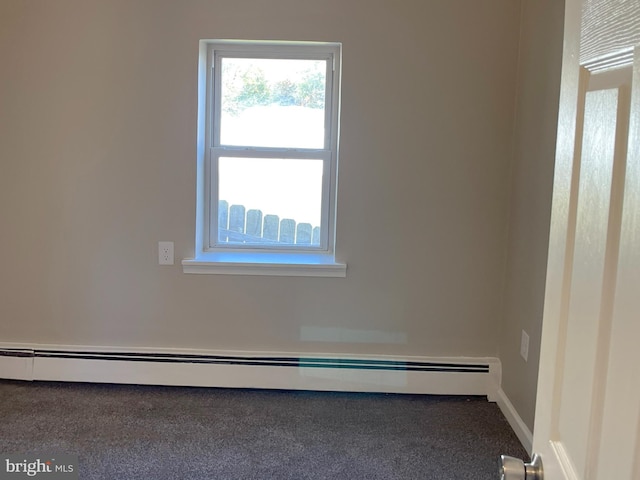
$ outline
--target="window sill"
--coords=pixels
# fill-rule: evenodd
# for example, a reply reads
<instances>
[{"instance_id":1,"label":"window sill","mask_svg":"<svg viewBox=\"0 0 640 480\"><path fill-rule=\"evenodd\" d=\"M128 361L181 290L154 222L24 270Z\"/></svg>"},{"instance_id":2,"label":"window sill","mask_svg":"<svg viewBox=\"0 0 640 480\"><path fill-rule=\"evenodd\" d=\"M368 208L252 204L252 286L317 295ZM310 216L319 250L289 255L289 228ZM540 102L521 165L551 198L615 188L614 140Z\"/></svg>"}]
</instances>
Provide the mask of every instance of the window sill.
<instances>
[{"instance_id":1,"label":"window sill","mask_svg":"<svg viewBox=\"0 0 640 480\"><path fill-rule=\"evenodd\" d=\"M337 277L346 277L347 264L335 262L334 255L322 254L253 253L237 252L218 252L214 253L205 253L193 259L182 259L183 273L188 274L254 275L279 276Z\"/></svg>"}]
</instances>

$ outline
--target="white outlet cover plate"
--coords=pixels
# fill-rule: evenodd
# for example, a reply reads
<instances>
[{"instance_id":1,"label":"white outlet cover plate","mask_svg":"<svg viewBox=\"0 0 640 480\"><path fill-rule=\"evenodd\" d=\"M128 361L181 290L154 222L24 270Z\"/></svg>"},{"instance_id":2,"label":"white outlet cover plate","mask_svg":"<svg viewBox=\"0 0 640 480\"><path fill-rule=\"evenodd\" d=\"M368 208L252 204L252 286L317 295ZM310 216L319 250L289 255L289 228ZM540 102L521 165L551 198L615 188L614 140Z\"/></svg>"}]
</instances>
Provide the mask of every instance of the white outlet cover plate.
<instances>
[{"instance_id":1,"label":"white outlet cover plate","mask_svg":"<svg viewBox=\"0 0 640 480\"><path fill-rule=\"evenodd\" d=\"M159 241L158 244L158 263L161 265L174 265L174 243L167 241Z\"/></svg>"},{"instance_id":2,"label":"white outlet cover plate","mask_svg":"<svg viewBox=\"0 0 640 480\"><path fill-rule=\"evenodd\" d=\"M522 331L521 342L520 353L524 360L526 361L528 360L529 338L528 334L523 330Z\"/></svg>"}]
</instances>

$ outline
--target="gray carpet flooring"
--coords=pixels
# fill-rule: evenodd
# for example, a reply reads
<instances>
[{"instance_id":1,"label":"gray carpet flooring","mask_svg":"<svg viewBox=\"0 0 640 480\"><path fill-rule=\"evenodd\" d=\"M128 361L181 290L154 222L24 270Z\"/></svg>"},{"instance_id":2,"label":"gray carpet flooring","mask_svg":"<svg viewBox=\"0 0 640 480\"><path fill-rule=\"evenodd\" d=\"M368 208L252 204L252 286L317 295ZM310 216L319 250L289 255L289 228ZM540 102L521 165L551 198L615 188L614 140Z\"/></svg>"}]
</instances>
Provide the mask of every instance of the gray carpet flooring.
<instances>
[{"instance_id":1,"label":"gray carpet flooring","mask_svg":"<svg viewBox=\"0 0 640 480\"><path fill-rule=\"evenodd\" d=\"M528 460L528 456L496 405L481 397L406 395L276 391L10 381L0 379L0 454L63 453L79 455L80 479L154 479L199 480L212 479L299 480L303 479L406 480L426 479L451 480L498 480L498 455L507 454Z\"/></svg>"}]
</instances>

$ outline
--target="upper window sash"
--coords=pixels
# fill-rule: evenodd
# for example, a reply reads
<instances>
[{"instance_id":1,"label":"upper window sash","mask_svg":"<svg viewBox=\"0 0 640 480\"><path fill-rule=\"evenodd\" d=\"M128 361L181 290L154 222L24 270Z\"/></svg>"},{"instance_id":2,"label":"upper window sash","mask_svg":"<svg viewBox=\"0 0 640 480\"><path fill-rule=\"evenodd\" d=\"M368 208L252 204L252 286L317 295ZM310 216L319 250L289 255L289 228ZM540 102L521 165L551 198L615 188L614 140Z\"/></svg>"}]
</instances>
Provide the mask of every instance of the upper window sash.
<instances>
[{"instance_id":1,"label":"upper window sash","mask_svg":"<svg viewBox=\"0 0 640 480\"><path fill-rule=\"evenodd\" d=\"M265 148L252 145L225 145L220 142L222 92L221 90L222 62L223 58L245 58L287 60L317 60L326 62L325 75L324 120L324 141L323 150L334 150L337 145L337 139L332 137L337 134L337 106L337 95L334 91L334 86L336 73L336 63L339 47L334 44L310 44L303 42L294 43L276 42L261 42L257 44L253 42L233 41L221 41L209 45L208 57L209 71L212 75L208 87L207 97L209 101L207 117L210 123L207 133L207 144L211 147L242 148L250 148L261 149ZM270 147L285 150L290 150L285 147ZM292 150L307 150L304 148L295 148Z\"/></svg>"}]
</instances>

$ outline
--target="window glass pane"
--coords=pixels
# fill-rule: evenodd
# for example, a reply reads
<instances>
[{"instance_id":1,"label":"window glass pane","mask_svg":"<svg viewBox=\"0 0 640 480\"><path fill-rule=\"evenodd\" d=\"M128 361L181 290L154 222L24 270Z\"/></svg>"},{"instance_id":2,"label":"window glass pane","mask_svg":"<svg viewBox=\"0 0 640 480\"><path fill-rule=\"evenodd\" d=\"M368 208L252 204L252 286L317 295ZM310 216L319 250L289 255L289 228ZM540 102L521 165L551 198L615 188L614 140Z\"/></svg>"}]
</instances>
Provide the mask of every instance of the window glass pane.
<instances>
[{"instance_id":1,"label":"window glass pane","mask_svg":"<svg viewBox=\"0 0 640 480\"><path fill-rule=\"evenodd\" d=\"M321 213L323 160L295 159L236 158L223 157L219 159L219 183L218 242L226 244L273 245L319 246Z\"/></svg>"},{"instance_id":2,"label":"window glass pane","mask_svg":"<svg viewBox=\"0 0 640 480\"><path fill-rule=\"evenodd\" d=\"M326 61L321 60L232 58L224 57L222 61L221 86L220 145L239 146L294 148L324 148L325 124Z\"/></svg>"}]
</instances>

